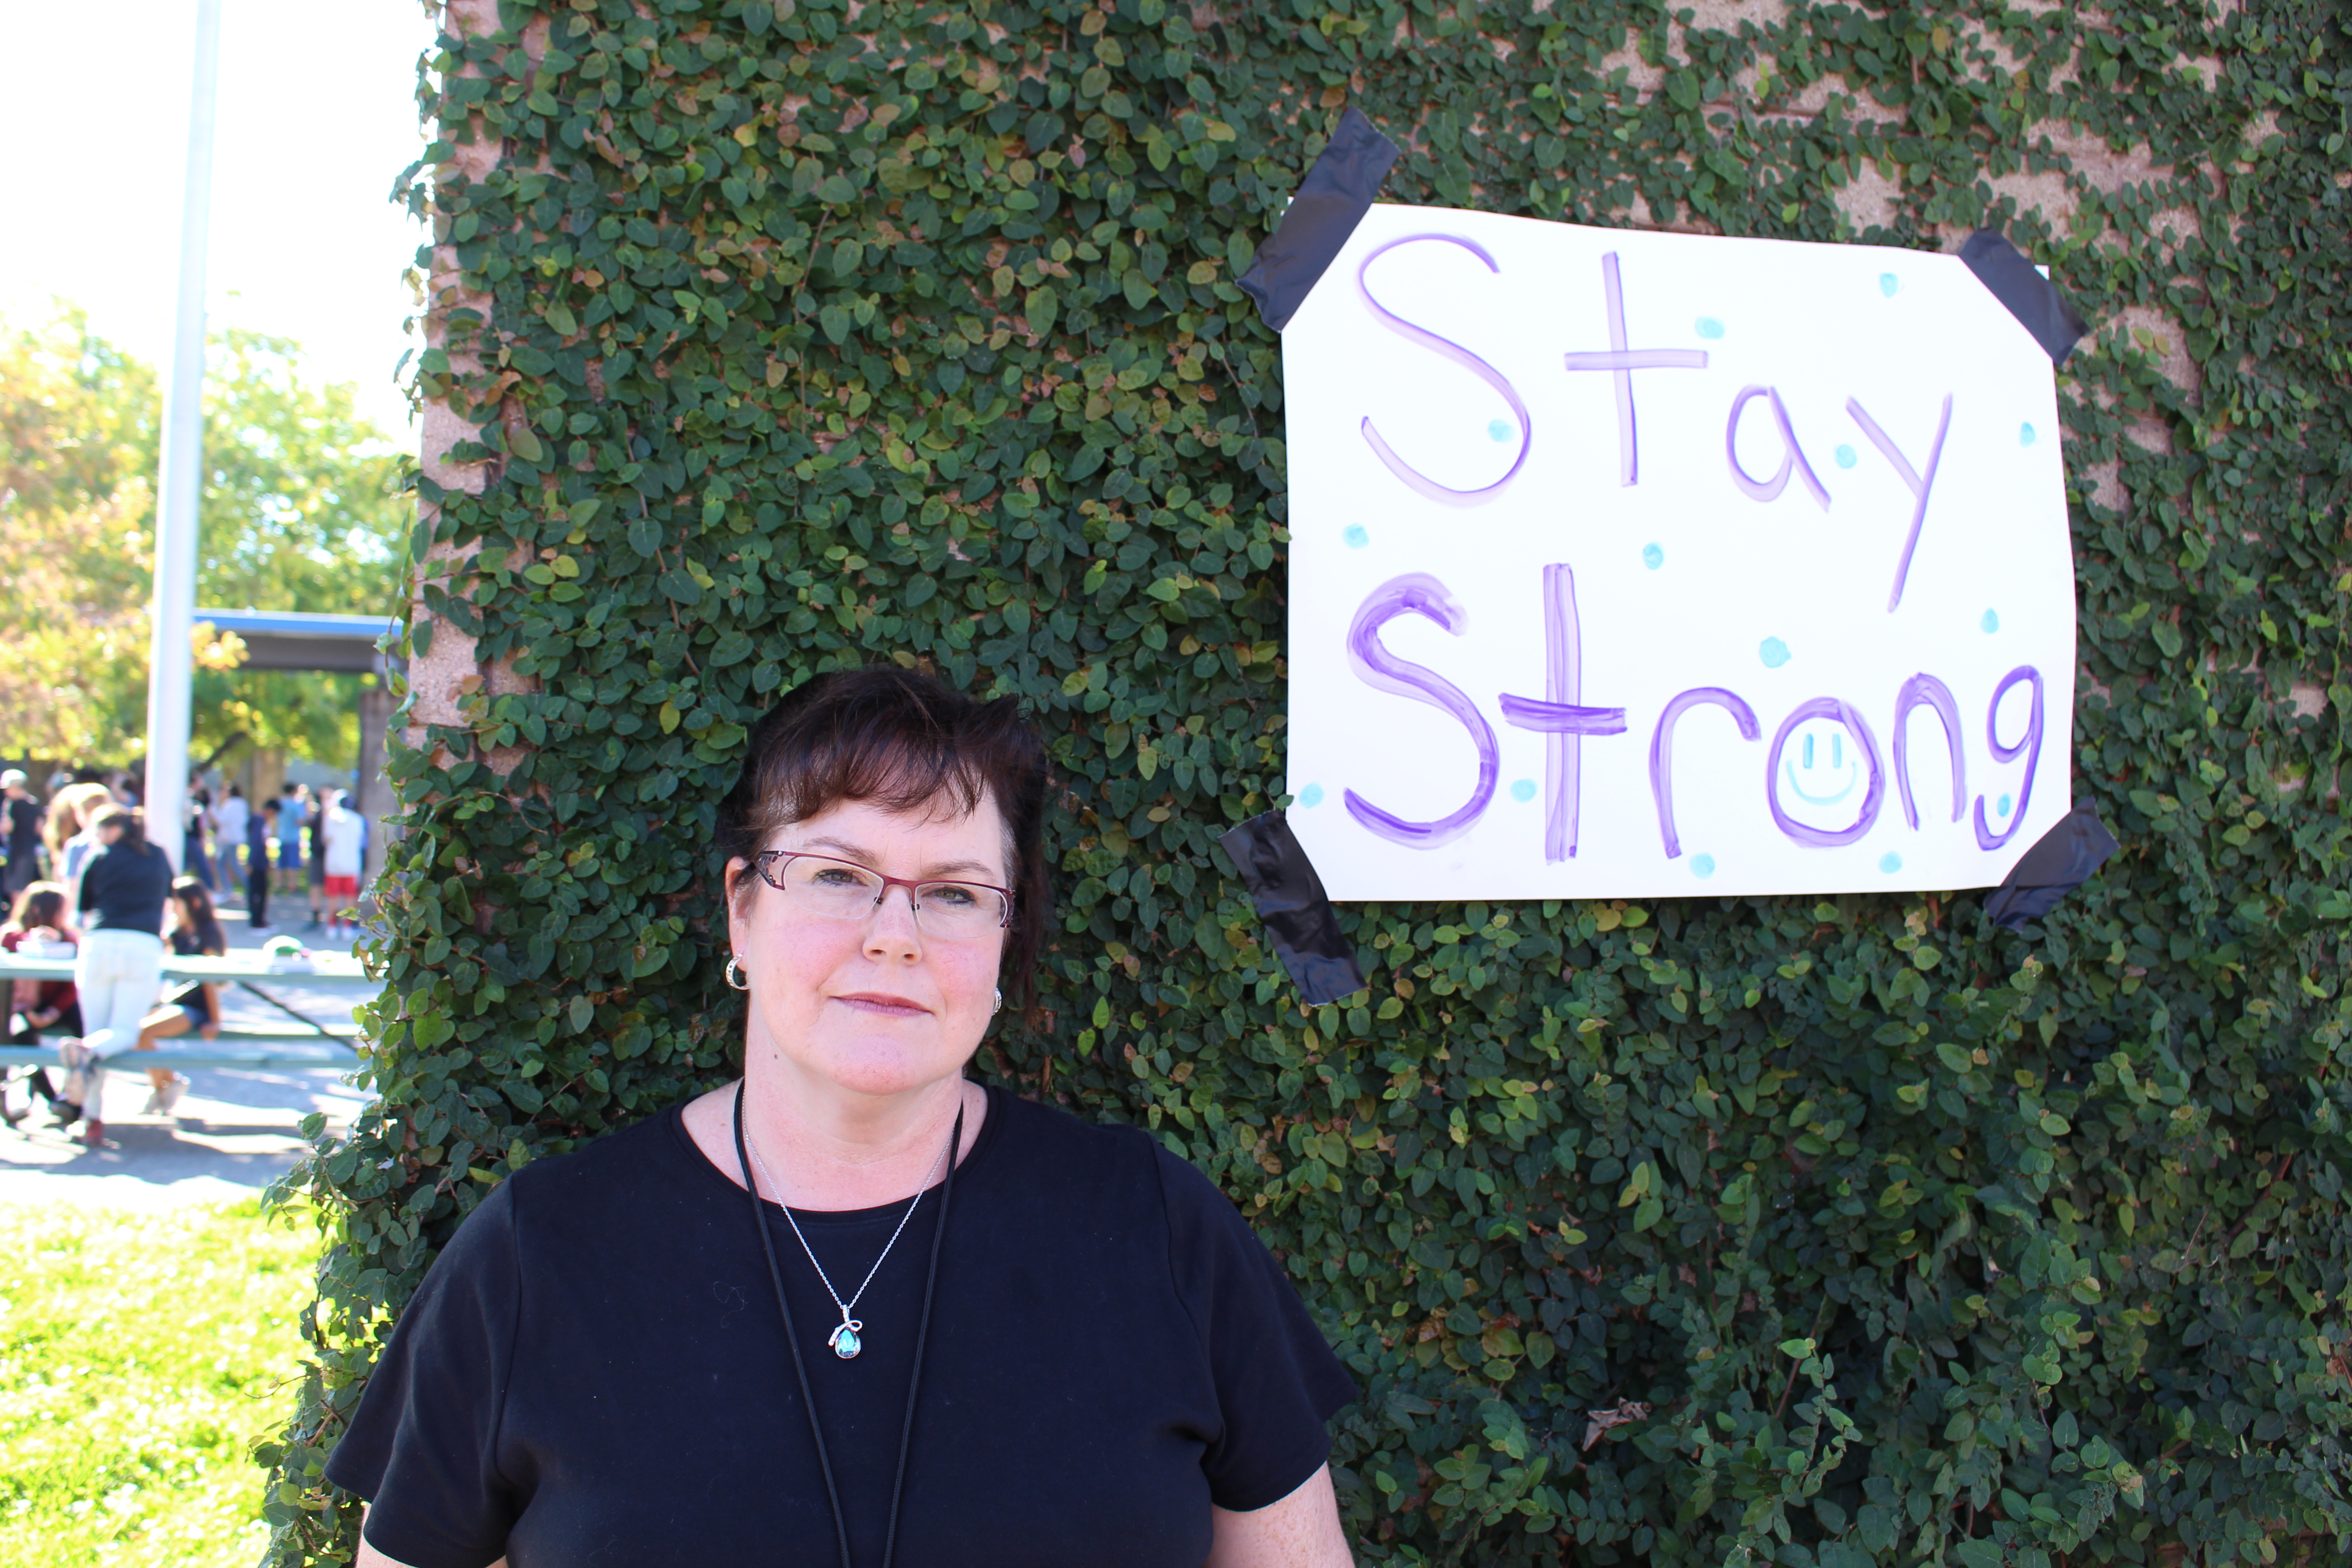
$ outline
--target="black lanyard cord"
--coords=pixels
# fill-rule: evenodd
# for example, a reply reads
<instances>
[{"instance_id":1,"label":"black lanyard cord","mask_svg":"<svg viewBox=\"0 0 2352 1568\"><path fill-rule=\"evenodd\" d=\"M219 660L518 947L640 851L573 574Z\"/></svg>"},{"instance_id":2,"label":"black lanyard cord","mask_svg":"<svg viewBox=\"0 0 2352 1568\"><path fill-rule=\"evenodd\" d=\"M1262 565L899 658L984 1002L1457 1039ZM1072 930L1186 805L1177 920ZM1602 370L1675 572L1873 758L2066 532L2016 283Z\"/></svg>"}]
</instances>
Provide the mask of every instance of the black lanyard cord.
<instances>
[{"instance_id":1,"label":"black lanyard cord","mask_svg":"<svg viewBox=\"0 0 2352 1568\"><path fill-rule=\"evenodd\" d=\"M842 1568L854 1568L844 1513L782 1276L772 1237L751 1170L743 1118L745 1083L739 1079L733 1119L739 1165L763 1247L836 1528ZM929 1263L896 1473L882 1568L889 1568L895 1555L895 1542L916 1404L940 1254L964 1117L961 1103L953 1128Z\"/></svg>"},{"instance_id":2,"label":"black lanyard cord","mask_svg":"<svg viewBox=\"0 0 2352 1568\"><path fill-rule=\"evenodd\" d=\"M733 1119L739 1161L755 1222L764 1247L771 1278L780 1310L836 1528L842 1568L854 1568L837 1489L818 1418L792 1313L784 1289L772 1235L749 1164L743 1117L744 1082L739 1079Z\"/></svg>"},{"instance_id":3,"label":"black lanyard cord","mask_svg":"<svg viewBox=\"0 0 2352 1568\"><path fill-rule=\"evenodd\" d=\"M951 1133L929 1266L914 1361L910 1373L907 1409L902 1424L901 1442L894 1482L885 1553L880 1568L891 1568L916 1406L940 1254L948 1219L963 1122L961 1087L958 1083L959 1109Z\"/></svg>"}]
</instances>

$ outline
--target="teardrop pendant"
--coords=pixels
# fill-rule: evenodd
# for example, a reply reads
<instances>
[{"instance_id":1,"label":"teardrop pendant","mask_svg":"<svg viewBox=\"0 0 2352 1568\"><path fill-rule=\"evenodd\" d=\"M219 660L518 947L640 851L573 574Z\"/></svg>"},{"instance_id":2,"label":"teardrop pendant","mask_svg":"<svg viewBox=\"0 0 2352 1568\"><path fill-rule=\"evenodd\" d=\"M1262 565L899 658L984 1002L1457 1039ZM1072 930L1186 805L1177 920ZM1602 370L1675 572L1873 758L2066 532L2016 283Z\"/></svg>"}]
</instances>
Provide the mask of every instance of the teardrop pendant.
<instances>
[{"instance_id":1,"label":"teardrop pendant","mask_svg":"<svg viewBox=\"0 0 2352 1568\"><path fill-rule=\"evenodd\" d=\"M846 1321L834 1330L828 1340L828 1345L841 1360L855 1359L860 1352L862 1346L859 1331L863 1324L854 1321Z\"/></svg>"}]
</instances>

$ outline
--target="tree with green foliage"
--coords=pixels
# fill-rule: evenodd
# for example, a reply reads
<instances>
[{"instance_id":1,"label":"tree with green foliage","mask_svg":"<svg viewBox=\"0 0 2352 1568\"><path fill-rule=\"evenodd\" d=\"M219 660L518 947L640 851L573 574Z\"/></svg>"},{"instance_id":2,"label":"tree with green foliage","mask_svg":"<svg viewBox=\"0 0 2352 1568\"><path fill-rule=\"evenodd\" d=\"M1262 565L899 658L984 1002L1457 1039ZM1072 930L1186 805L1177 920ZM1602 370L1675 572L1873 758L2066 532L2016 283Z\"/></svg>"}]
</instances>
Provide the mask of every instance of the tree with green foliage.
<instances>
[{"instance_id":1,"label":"tree with green foliage","mask_svg":"<svg viewBox=\"0 0 2352 1568\"><path fill-rule=\"evenodd\" d=\"M514 0L464 10L430 62L437 137L414 195L434 220L447 342L424 357L420 389L481 429L447 455L480 492L430 485L415 648L495 676L415 696L365 1072L381 1100L299 1173L327 1225L312 1373L274 1466L274 1563L341 1561L358 1509L319 1479L387 1330L451 1229L503 1178L730 1076L738 1028L706 839L755 716L812 671L891 658L1029 703L1060 767L1058 932L1035 1011L1001 1020L978 1065L999 1082L1152 1132L1213 1176L1275 1245L1364 1390L1336 1425L1335 1478L1366 1562L2028 1566L2340 1560L2351 1547L2351 834L2342 807L2352 441L2346 14L2316 0L2033 5L1325 0L1197 7L1150 0ZM2125 845L2095 880L2021 934L1991 926L1974 894L1346 906L1368 990L1307 1009L1271 956L1217 836L1282 799L1286 518L1279 345L1234 286L1347 105L1401 145L1391 196L1578 222L1944 249L1978 224L2002 227L2095 322L2059 384L2081 615L2074 780Z\"/></svg>"},{"instance_id":2,"label":"tree with green foliage","mask_svg":"<svg viewBox=\"0 0 2352 1568\"><path fill-rule=\"evenodd\" d=\"M100 764L123 763L143 748L159 388L153 370L93 333L80 313L63 310L41 324L0 329L0 573L12 589L0 602L0 751ZM396 552L406 536L405 457L354 411L352 387L308 381L298 344L233 328L215 337L209 352L197 598L202 606L386 615L398 600ZM191 753L199 759L240 741L345 764L356 755L355 677L237 669L236 647L200 631Z\"/></svg>"},{"instance_id":3,"label":"tree with green foliage","mask_svg":"<svg viewBox=\"0 0 2352 1568\"><path fill-rule=\"evenodd\" d=\"M65 312L40 327L0 331L0 577L9 587L0 597L0 750L10 755L121 762L142 729L157 390L152 370L96 337L78 313Z\"/></svg>"}]
</instances>

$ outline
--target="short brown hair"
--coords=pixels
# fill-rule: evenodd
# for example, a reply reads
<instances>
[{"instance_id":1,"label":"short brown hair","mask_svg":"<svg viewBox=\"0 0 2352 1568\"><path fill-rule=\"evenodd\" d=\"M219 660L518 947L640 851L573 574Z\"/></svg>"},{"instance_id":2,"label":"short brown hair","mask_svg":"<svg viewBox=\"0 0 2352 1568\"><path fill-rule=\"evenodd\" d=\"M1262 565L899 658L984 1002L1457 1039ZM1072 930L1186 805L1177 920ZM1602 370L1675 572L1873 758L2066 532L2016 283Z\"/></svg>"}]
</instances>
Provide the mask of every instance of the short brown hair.
<instances>
[{"instance_id":1,"label":"short brown hair","mask_svg":"<svg viewBox=\"0 0 2352 1568\"><path fill-rule=\"evenodd\" d=\"M880 667L819 675L795 688L753 726L740 780L720 807L717 842L723 861L753 856L782 826L810 818L843 801L870 801L893 810L910 810L935 803L965 816L992 796L1005 823L1013 907L1003 962L1004 987L1024 1004L1034 994L1034 973L1052 914L1052 886L1041 840L1050 772L1045 750L1013 698L980 701L913 671Z\"/></svg>"}]
</instances>

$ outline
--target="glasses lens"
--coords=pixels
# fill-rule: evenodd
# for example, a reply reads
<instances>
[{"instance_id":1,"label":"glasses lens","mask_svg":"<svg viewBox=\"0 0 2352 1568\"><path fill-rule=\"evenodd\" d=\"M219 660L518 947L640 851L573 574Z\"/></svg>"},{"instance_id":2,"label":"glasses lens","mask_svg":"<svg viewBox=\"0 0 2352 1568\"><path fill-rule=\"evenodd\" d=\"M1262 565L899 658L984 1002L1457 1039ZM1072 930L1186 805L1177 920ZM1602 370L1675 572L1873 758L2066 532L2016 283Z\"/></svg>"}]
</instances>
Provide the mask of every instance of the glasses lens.
<instances>
[{"instance_id":1,"label":"glasses lens","mask_svg":"<svg viewBox=\"0 0 2352 1568\"><path fill-rule=\"evenodd\" d=\"M1004 923L1004 901L1002 894L992 888L959 882L930 882L919 888L918 918L923 929L944 938L977 937L1000 927Z\"/></svg>"},{"instance_id":2,"label":"glasses lens","mask_svg":"<svg viewBox=\"0 0 2352 1568\"><path fill-rule=\"evenodd\" d=\"M887 885L882 876L855 864L814 856L799 855L761 862L761 876L803 908L827 918L862 921L873 912ZM919 924L927 933L945 939L977 938L1003 926L1008 907L1005 896L991 886L949 881L923 883L915 889L914 905Z\"/></svg>"},{"instance_id":3,"label":"glasses lens","mask_svg":"<svg viewBox=\"0 0 2352 1568\"><path fill-rule=\"evenodd\" d=\"M832 919L860 919L871 910L883 885L879 877L853 865L813 857L794 857L779 867L784 890L800 905Z\"/></svg>"}]
</instances>

